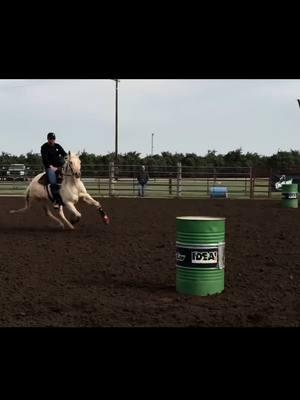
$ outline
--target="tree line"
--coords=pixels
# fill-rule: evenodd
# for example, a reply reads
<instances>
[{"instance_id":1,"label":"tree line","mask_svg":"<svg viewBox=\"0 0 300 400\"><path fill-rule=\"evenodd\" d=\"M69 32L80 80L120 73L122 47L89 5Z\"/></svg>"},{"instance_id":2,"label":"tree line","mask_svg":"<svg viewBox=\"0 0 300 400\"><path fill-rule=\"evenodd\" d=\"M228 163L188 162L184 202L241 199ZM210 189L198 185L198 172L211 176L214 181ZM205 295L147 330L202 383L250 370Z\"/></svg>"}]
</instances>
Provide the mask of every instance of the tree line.
<instances>
[{"instance_id":1,"label":"tree line","mask_svg":"<svg viewBox=\"0 0 300 400\"><path fill-rule=\"evenodd\" d=\"M259 155L258 153L243 152L242 147L224 154L219 154L214 150L209 150L205 156L200 156L195 153L178 153L162 152L161 154L149 155L141 158L141 154L135 151L118 155L118 166L135 166L143 164L149 167L175 167L179 161L183 167L252 167L256 169L279 171L290 169L300 169L300 152L297 150L283 151L279 150L277 153L270 156ZM28 152L27 154L18 156L3 152L0 154L0 166L3 168L13 163L19 163L24 164L29 167L43 168L41 157L39 153ZM104 155L98 155L84 151L80 155L83 168L92 169L100 165L108 168L110 162L115 160L115 154L111 153Z\"/></svg>"}]
</instances>

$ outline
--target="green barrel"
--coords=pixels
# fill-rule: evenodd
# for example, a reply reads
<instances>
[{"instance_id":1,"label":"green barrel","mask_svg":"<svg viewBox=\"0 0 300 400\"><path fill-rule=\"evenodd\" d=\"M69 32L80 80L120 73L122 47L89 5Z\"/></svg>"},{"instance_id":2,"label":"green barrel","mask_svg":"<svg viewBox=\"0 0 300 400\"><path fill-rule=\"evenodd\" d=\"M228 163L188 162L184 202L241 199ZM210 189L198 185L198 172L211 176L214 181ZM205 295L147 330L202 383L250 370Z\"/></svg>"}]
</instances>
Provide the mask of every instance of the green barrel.
<instances>
[{"instance_id":1,"label":"green barrel","mask_svg":"<svg viewBox=\"0 0 300 400\"><path fill-rule=\"evenodd\" d=\"M298 185L296 184L283 184L282 187L282 207L287 208L298 208L298 201L297 197L298 193Z\"/></svg>"},{"instance_id":2,"label":"green barrel","mask_svg":"<svg viewBox=\"0 0 300 400\"><path fill-rule=\"evenodd\" d=\"M225 218L206 217L196 216L176 217L176 289L179 293L191 295L205 296L220 293L224 290L225 247Z\"/></svg>"}]
</instances>

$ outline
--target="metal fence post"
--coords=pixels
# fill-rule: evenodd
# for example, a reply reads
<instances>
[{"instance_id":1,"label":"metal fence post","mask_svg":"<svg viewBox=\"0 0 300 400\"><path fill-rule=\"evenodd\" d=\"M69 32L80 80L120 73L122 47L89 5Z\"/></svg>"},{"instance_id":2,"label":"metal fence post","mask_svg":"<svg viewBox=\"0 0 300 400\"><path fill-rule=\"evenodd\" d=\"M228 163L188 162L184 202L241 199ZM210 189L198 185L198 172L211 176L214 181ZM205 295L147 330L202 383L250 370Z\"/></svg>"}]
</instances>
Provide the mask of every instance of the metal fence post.
<instances>
[{"instance_id":1,"label":"metal fence post","mask_svg":"<svg viewBox=\"0 0 300 400\"><path fill-rule=\"evenodd\" d=\"M109 164L109 196L113 196L114 194L114 163L112 160Z\"/></svg>"},{"instance_id":2,"label":"metal fence post","mask_svg":"<svg viewBox=\"0 0 300 400\"><path fill-rule=\"evenodd\" d=\"M101 181L100 183L101 178L100 177L97 179L98 185L99 196L101 196Z\"/></svg>"},{"instance_id":3,"label":"metal fence post","mask_svg":"<svg viewBox=\"0 0 300 400\"><path fill-rule=\"evenodd\" d=\"M172 178L169 178L169 195L172 195Z\"/></svg>"},{"instance_id":4,"label":"metal fence post","mask_svg":"<svg viewBox=\"0 0 300 400\"><path fill-rule=\"evenodd\" d=\"M253 199L254 197L254 180L255 178L253 176L253 170L251 166L250 169L250 198Z\"/></svg>"},{"instance_id":5,"label":"metal fence post","mask_svg":"<svg viewBox=\"0 0 300 400\"><path fill-rule=\"evenodd\" d=\"M177 196L178 198L181 197L182 193L182 187L181 189L182 179L182 166L181 162L178 162L177 165Z\"/></svg>"},{"instance_id":6,"label":"metal fence post","mask_svg":"<svg viewBox=\"0 0 300 400\"><path fill-rule=\"evenodd\" d=\"M272 169L271 167L269 174L268 190L268 198L271 198L272 196Z\"/></svg>"}]
</instances>

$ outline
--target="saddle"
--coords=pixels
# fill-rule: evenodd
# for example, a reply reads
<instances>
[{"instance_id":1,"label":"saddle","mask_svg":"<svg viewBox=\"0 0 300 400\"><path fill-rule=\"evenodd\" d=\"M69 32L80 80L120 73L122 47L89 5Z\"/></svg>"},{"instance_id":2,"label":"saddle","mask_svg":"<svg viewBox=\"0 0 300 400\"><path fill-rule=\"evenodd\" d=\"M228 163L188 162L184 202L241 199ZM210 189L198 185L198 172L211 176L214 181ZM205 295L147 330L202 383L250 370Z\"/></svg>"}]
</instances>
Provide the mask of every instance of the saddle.
<instances>
[{"instance_id":1,"label":"saddle","mask_svg":"<svg viewBox=\"0 0 300 400\"><path fill-rule=\"evenodd\" d=\"M61 205L65 205L64 204L60 196L59 192L56 193L56 194L51 190L51 186L49 182L48 177L46 173L45 173L39 178L38 183L44 186L46 188L48 195L50 201L54 202L54 200L58 201ZM63 179L62 170L60 167L56 172L57 178L57 182L58 190L59 190L60 187Z\"/></svg>"}]
</instances>

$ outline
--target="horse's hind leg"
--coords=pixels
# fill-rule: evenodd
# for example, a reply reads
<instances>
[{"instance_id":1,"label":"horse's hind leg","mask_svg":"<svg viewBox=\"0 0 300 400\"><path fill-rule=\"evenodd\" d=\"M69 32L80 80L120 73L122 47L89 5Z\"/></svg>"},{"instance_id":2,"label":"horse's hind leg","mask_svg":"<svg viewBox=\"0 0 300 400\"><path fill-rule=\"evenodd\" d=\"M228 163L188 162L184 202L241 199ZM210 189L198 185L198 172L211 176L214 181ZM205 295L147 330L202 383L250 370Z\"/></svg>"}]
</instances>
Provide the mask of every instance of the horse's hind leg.
<instances>
[{"instance_id":1,"label":"horse's hind leg","mask_svg":"<svg viewBox=\"0 0 300 400\"><path fill-rule=\"evenodd\" d=\"M14 210L10 210L9 213L12 214L17 213L21 213L26 211L30 208L32 203L32 198L31 200L29 190L27 190L25 200L25 207L20 209Z\"/></svg>"},{"instance_id":2,"label":"horse's hind leg","mask_svg":"<svg viewBox=\"0 0 300 400\"><path fill-rule=\"evenodd\" d=\"M55 221L64 229L64 224L57 218L52 214L47 204L46 204L42 206L44 207L43 208L47 216L54 220Z\"/></svg>"}]
</instances>

